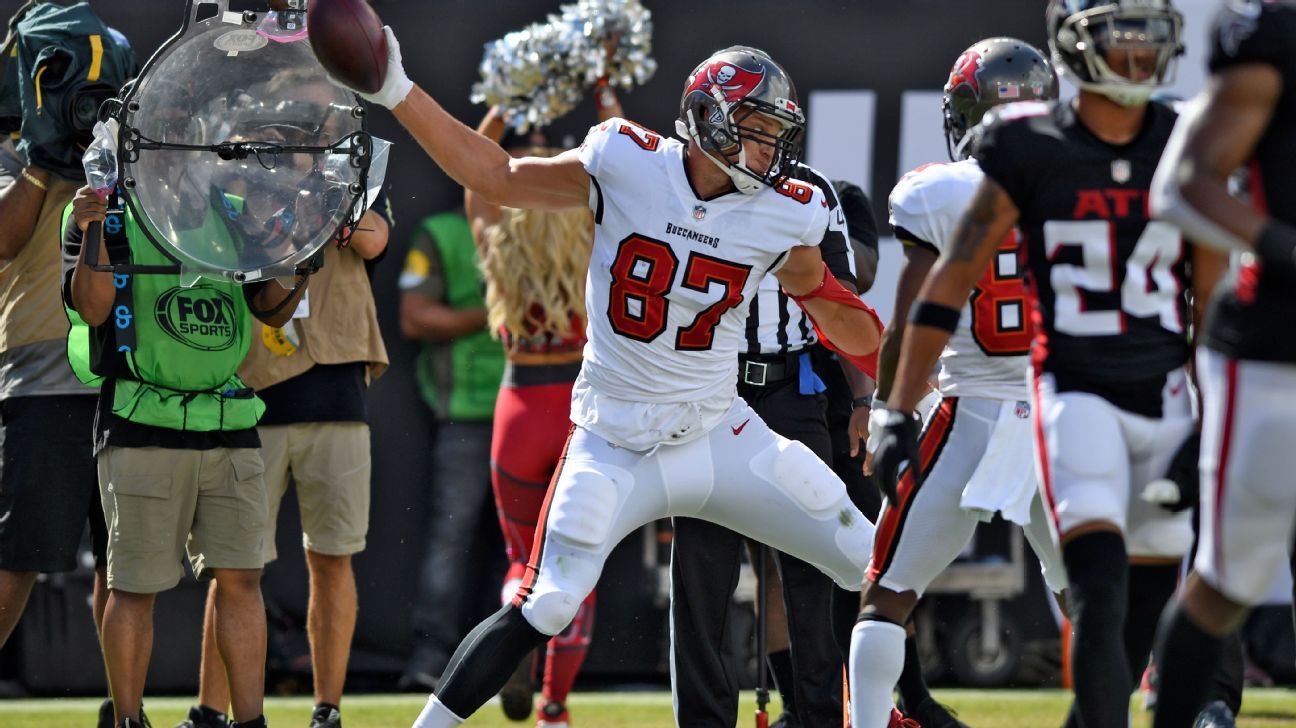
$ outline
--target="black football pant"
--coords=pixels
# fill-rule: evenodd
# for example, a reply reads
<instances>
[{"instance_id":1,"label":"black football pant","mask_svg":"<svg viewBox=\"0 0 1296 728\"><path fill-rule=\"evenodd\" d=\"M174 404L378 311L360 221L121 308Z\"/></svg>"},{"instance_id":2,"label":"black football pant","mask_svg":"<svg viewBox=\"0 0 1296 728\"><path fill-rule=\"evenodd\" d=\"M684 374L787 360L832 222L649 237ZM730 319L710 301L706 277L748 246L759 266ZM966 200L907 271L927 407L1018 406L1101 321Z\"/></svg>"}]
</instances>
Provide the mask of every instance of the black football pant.
<instances>
[{"instance_id":1,"label":"black football pant","mask_svg":"<svg viewBox=\"0 0 1296 728\"><path fill-rule=\"evenodd\" d=\"M737 678L721 654L727 629L731 597L737 583L743 537L720 526L699 519L675 518L672 563L672 632L678 724L685 728L731 728L737 724L738 692ZM795 679L793 688L799 721L804 726L841 725L842 659L832 633L831 602L835 584L817 568L785 554L775 552L782 579ZM825 418L825 396L799 394L797 376L761 387L739 383L738 392L775 433L804 444L826 462L831 462L832 445Z\"/></svg>"}]
</instances>

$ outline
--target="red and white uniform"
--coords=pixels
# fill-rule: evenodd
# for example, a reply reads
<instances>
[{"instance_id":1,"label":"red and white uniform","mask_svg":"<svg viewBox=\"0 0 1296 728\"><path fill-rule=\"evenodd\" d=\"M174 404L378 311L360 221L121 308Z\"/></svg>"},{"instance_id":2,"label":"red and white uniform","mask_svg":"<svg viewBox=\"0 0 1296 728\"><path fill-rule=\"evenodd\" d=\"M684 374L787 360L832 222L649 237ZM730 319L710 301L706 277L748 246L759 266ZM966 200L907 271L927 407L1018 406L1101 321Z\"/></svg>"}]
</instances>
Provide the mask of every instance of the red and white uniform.
<instances>
[{"instance_id":1,"label":"red and white uniform","mask_svg":"<svg viewBox=\"0 0 1296 728\"><path fill-rule=\"evenodd\" d=\"M840 480L807 447L775 435L736 394L736 356L743 343L746 305L766 274L778 269L793 246L818 244L828 224L828 209L819 188L796 182L746 195L736 192L699 200L686 176L683 144L617 118L592 129L579 152L592 179L590 205L595 214L596 231L586 288L589 339L572 401L573 432L541 516L543 533L515 602L536 629L552 635L563 628L596 582L607 554L623 537L642 524L661 517L689 516L707 519L817 565L844 588L859 589L872 537L873 527L851 503Z\"/></svg>"},{"instance_id":2,"label":"red and white uniform","mask_svg":"<svg viewBox=\"0 0 1296 728\"><path fill-rule=\"evenodd\" d=\"M1006 240L965 304L958 325L942 355L939 382L943 401L927 420L920 447L924 482L917 487L911 472L900 481L898 506L888 503L880 519L868 578L894 591L922 593L965 547L979 521L987 520L996 512L1025 527L1027 538L1038 555L1051 590L1060 592L1065 586L1065 570L1051 538L1038 493L1033 461L1027 376L1030 335L1015 234ZM922 246L942 256L951 242L958 222L984 177L975 160L927 166L906 175L890 193L891 223L905 244Z\"/></svg>"}]
</instances>

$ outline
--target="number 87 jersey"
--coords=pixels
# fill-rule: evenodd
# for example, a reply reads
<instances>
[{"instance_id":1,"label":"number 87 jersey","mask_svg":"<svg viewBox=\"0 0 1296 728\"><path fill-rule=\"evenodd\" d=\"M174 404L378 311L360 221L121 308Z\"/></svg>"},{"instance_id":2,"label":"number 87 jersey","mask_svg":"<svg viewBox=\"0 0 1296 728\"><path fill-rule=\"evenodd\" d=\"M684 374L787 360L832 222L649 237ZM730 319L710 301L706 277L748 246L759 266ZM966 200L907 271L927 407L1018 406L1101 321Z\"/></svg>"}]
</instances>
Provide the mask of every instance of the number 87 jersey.
<instances>
[{"instance_id":1,"label":"number 87 jersey","mask_svg":"<svg viewBox=\"0 0 1296 728\"><path fill-rule=\"evenodd\" d=\"M792 180L748 194L732 191L710 199L699 199L685 170L685 146L625 120L614 118L590 130L578 153L592 180L590 205L595 214L596 229L586 288L589 336L581 378L601 394L625 401L655 403L701 403L705 409L727 409L736 395L737 354L744 337L747 308L761 279L784 263L788 251L796 245L818 245L829 224L829 210L819 188Z\"/></svg>"},{"instance_id":2,"label":"number 87 jersey","mask_svg":"<svg viewBox=\"0 0 1296 728\"><path fill-rule=\"evenodd\" d=\"M983 120L975 157L985 175L1000 185L1020 212L1018 222L1037 328L1033 360L1041 370L1056 375L1059 387L1102 394L1116 405L1137 412L1144 393L1130 390L1159 388L1167 373L1184 365L1188 357L1185 246L1176 227L1149 219L1147 189L1177 116L1162 104L1149 102L1142 128L1128 144L1114 145L1101 140L1084 127L1068 102L1022 102L993 109Z\"/></svg>"}]
</instances>

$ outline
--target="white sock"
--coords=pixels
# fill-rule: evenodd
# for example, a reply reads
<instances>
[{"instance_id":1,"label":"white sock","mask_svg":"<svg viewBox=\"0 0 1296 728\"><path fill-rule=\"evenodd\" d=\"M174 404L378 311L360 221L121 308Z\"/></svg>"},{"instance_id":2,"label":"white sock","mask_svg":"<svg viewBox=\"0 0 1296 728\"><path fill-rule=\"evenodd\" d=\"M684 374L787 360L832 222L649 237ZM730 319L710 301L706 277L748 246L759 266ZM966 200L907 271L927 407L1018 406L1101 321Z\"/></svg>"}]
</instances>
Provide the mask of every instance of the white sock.
<instances>
[{"instance_id":1,"label":"white sock","mask_svg":"<svg viewBox=\"0 0 1296 728\"><path fill-rule=\"evenodd\" d=\"M857 623L852 632L849 672L850 682L850 715L853 728L887 728L893 707L893 690L904 667L905 651L905 631L903 627L889 622L865 620Z\"/></svg>"},{"instance_id":2,"label":"white sock","mask_svg":"<svg viewBox=\"0 0 1296 728\"><path fill-rule=\"evenodd\" d=\"M463 723L464 719L457 716L441 703L435 694L429 696L427 703L410 728L453 728Z\"/></svg>"}]
</instances>

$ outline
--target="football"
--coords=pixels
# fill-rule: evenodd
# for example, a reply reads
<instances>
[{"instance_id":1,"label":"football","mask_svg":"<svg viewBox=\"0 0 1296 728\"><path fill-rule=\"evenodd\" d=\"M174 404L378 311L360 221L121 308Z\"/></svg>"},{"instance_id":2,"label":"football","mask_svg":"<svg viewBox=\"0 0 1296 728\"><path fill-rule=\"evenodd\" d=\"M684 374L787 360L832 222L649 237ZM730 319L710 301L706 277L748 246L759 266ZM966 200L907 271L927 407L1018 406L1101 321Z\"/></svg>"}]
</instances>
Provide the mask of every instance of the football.
<instances>
[{"instance_id":1,"label":"football","mask_svg":"<svg viewBox=\"0 0 1296 728\"><path fill-rule=\"evenodd\" d=\"M365 93L374 93L382 87L386 74L388 47L381 20L365 0L310 0L307 9L307 25L311 47L320 63L331 76L347 86Z\"/></svg>"}]
</instances>

